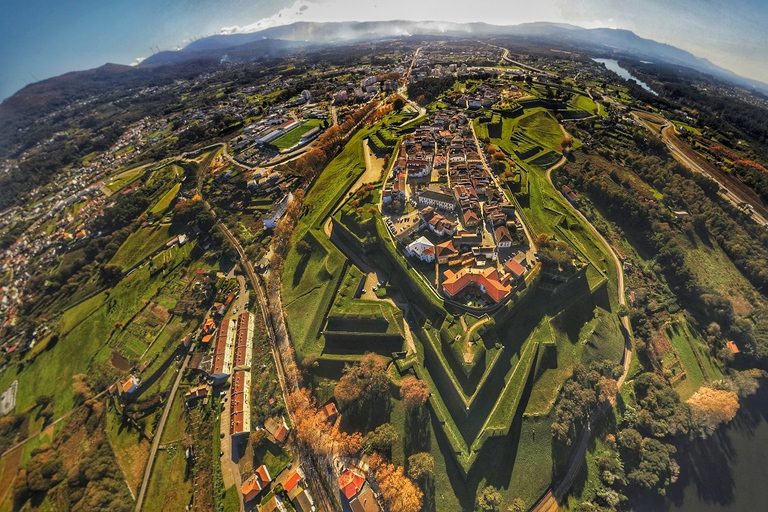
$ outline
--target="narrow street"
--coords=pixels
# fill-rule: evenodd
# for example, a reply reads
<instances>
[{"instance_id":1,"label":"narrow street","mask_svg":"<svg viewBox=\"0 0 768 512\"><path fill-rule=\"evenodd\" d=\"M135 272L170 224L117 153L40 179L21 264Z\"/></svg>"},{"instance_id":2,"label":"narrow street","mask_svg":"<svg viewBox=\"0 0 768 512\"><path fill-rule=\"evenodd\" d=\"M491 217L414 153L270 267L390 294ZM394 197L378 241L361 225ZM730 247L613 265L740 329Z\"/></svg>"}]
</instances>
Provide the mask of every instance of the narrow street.
<instances>
[{"instance_id":1,"label":"narrow street","mask_svg":"<svg viewBox=\"0 0 768 512\"><path fill-rule=\"evenodd\" d=\"M150 478L152 469L163 431L171 409L173 401L184 373L191 357L192 350L189 350L186 355L175 380L153 438L152 444L144 475L136 503L135 512L141 512L143 502Z\"/></svg>"}]
</instances>

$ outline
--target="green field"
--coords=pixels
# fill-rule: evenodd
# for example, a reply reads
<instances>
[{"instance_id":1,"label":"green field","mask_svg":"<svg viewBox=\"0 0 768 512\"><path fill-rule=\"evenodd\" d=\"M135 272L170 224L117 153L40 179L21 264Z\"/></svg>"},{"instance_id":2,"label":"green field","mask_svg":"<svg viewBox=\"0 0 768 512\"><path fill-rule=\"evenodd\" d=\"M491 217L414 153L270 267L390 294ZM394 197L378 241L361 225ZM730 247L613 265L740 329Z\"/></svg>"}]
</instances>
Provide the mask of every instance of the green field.
<instances>
[{"instance_id":1,"label":"green field","mask_svg":"<svg viewBox=\"0 0 768 512\"><path fill-rule=\"evenodd\" d=\"M106 185L111 191L116 192L125 186L131 183L140 177L145 172L145 168L141 167L123 172L108 181Z\"/></svg>"},{"instance_id":2,"label":"green field","mask_svg":"<svg viewBox=\"0 0 768 512\"><path fill-rule=\"evenodd\" d=\"M130 235L114 255L110 263L117 265L126 270L131 268L167 243L172 237L170 224L161 224L143 227Z\"/></svg>"},{"instance_id":3,"label":"green field","mask_svg":"<svg viewBox=\"0 0 768 512\"><path fill-rule=\"evenodd\" d=\"M555 151L560 151L560 144L563 139L563 134L556 119L548 110L534 110L517 119L517 124L524 134L548 148Z\"/></svg>"},{"instance_id":4,"label":"green field","mask_svg":"<svg viewBox=\"0 0 768 512\"><path fill-rule=\"evenodd\" d=\"M152 208L150 211L150 213L161 215L164 214L180 190L181 185L182 184L178 183L164 194Z\"/></svg>"},{"instance_id":5,"label":"green field","mask_svg":"<svg viewBox=\"0 0 768 512\"><path fill-rule=\"evenodd\" d=\"M143 477L145 466L149 456L150 444L147 439L139 436L139 432L121 424L120 419L114 410L109 410L107 414L106 425L109 438L119 465L132 492L136 493Z\"/></svg>"},{"instance_id":6,"label":"green field","mask_svg":"<svg viewBox=\"0 0 768 512\"><path fill-rule=\"evenodd\" d=\"M72 375L92 371L92 363L103 363L108 360L113 350L121 347L113 346L116 341L116 325L128 325L130 319L145 306L150 299L160 290L180 277L177 273L160 274L150 277L148 268L144 267L125 278L107 293L102 293L66 311L61 317L58 342L38 354L33 362L29 359L24 369L19 374L13 366L0 376L0 389L4 389L15 379L20 380L17 401L17 410L23 410L33 405L36 397L45 394L54 394L54 417L58 417L72 409L74 402ZM184 256L180 252L179 261Z\"/></svg>"},{"instance_id":7,"label":"green field","mask_svg":"<svg viewBox=\"0 0 768 512\"><path fill-rule=\"evenodd\" d=\"M316 127L321 127L323 124L323 120L319 119L308 119L298 126L276 139L272 144L281 150L287 149L297 144L305 133Z\"/></svg>"},{"instance_id":8,"label":"green field","mask_svg":"<svg viewBox=\"0 0 768 512\"><path fill-rule=\"evenodd\" d=\"M590 97L582 95L576 95L572 101L572 102L576 107L586 111L590 114L595 114L596 105L594 101Z\"/></svg>"},{"instance_id":9,"label":"green field","mask_svg":"<svg viewBox=\"0 0 768 512\"><path fill-rule=\"evenodd\" d=\"M146 493L143 510L147 512L161 512L173 510L185 510L186 505L190 503L193 494L191 478L186 476L187 463L184 450L180 443L170 444L164 449L158 451L155 460Z\"/></svg>"},{"instance_id":10,"label":"green field","mask_svg":"<svg viewBox=\"0 0 768 512\"><path fill-rule=\"evenodd\" d=\"M328 239L323 230L323 222L365 169L362 141L377 127L361 129L352 137L341 152L328 165L307 193L304 202L307 213L299 219L293 234L293 245L304 238L314 248L310 256L305 256L292 249L287 255L282 278L282 291L289 331L297 352L301 356L311 352L318 352L323 348L316 341L346 261L344 256Z\"/></svg>"}]
</instances>

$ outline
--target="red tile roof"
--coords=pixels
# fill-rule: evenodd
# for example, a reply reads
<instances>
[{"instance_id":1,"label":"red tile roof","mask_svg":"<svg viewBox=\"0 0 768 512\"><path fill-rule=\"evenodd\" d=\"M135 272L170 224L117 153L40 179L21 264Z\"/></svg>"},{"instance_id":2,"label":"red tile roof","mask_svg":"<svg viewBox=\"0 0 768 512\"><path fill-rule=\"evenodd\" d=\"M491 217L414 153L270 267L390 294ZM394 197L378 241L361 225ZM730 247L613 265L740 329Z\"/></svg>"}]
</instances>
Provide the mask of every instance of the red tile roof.
<instances>
[{"instance_id":1,"label":"red tile roof","mask_svg":"<svg viewBox=\"0 0 768 512\"><path fill-rule=\"evenodd\" d=\"M513 259L511 259L505 264L505 268L513 274L517 278L521 277L525 273L525 268L519 263Z\"/></svg>"},{"instance_id":2,"label":"red tile roof","mask_svg":"<svg viewBox=\"0 0 768 512\"><path fill-rule=\"evenodd\" d=\"M286 492L289 492L295 488L302 479L302 478L295 469L292 472L284 482L283 486Z\"/></svg>"},{"instance_id":3,"label":"red tile roof","mask_svg":"<svg viewBox=\"0 0 768 512\"><path fill-rule=\"evenodd\" d=\"M484 269L468 268L463 268L456 272L448 270L444 273L445 280L442 285L444 290L453 298L460 294L469 286L481 287L487 296L495 302L499 302L507 295L511 292L511 286L500 283L500 277L496 269L489 267Z\"/></svg>"},{"instance_id":4,"label":"red tile roof","mask_svg":"<svg viewBox=\"0 0 768 512\"><path fill-rule=\"evenodd\" d=\"M359 493L365 483L365 479L361 476L347 469L339 478L339 485L342 491L348 499L350 499Z\"/></svg>"}]
</instances>

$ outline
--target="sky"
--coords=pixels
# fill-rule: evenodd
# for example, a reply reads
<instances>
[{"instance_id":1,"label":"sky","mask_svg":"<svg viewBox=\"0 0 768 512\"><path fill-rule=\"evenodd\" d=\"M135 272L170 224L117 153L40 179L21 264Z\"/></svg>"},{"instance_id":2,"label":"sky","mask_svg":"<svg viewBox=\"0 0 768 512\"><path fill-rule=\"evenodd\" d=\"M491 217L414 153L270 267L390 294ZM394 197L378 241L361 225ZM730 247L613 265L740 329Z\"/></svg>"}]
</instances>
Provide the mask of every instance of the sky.
<instances>
[{"instance_id":1,"label":"sky","mask_svg":"<svg viewBox=\"0 0 768 512\"><path fill-rule=\"evenodd\" d=\"M194 39L219 33L247 32L295 21L329 21L402 19L463 22L480 21L502 25L541 21L568 23L589 28L603 27L628 29L643 37L676 46L744 76L768 82L768 7L763 0L549 0L473 0L469 1L443 0L65 0L0 0L0 99L6 98L27 84L66 72L97 67L107 62L133 64L159 50L173 50L184 46Z\"/></svg>"}]
</instances>

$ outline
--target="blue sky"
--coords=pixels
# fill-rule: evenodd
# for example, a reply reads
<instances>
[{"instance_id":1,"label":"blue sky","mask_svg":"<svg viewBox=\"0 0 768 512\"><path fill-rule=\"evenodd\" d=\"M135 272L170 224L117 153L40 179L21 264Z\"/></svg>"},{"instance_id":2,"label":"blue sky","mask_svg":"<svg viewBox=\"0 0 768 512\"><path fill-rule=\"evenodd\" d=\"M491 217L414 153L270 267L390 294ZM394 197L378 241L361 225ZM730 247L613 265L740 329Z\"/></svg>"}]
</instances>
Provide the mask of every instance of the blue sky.
<instances>
[{"instance_id":1,"label":"blue sky","mask_svg":"<svg viewBox=\"0 0 768 512\"><path fill-rule=\"evenodd\" d=\"M94 68L106 62L129 64L152 53L150 47L168 50L183 46L194 38L222 32L251 31L268 26L300 20L324 21L404 19L454 21L484 21L497 24L512 24L535 21L567 22L591 28L598 27L626 28L642 36L682 48L742 75L768 82L768 8L763 0L643 0L539 0L535 2L514 0L474 0L468 3L448 0L131 0L1 0L4 6L0 14L0 98L7 97L27 83L75 70Z\"/></svg>"}]
</instances>

